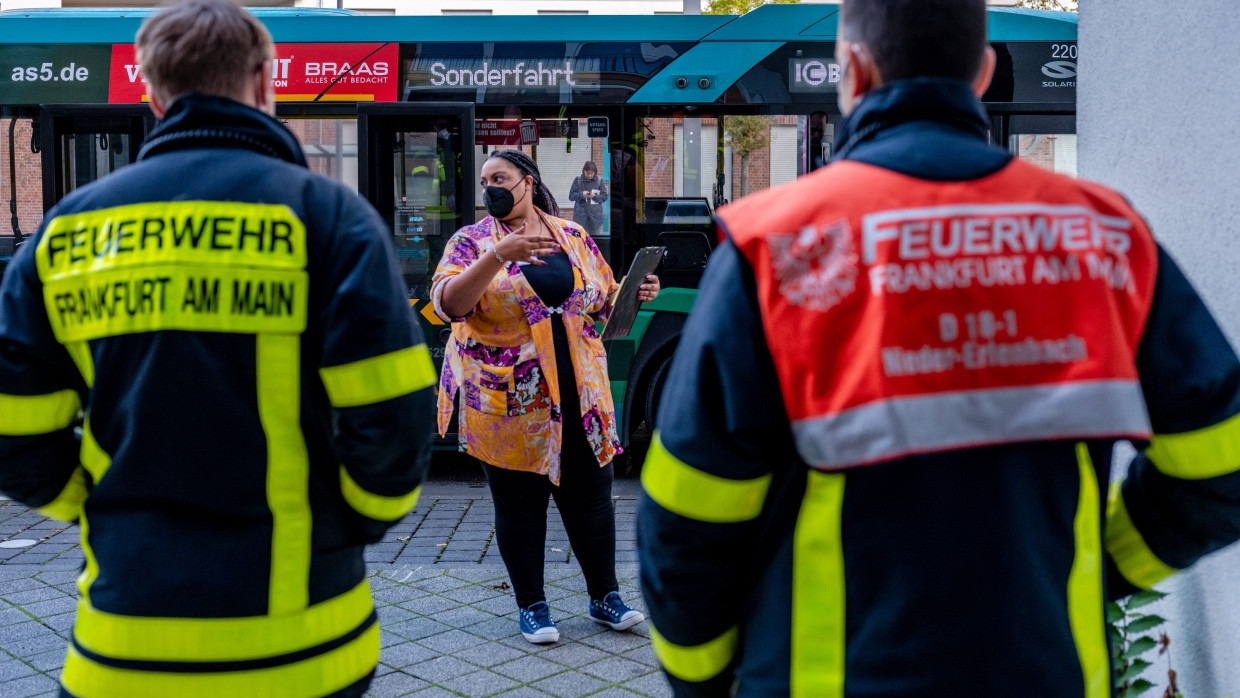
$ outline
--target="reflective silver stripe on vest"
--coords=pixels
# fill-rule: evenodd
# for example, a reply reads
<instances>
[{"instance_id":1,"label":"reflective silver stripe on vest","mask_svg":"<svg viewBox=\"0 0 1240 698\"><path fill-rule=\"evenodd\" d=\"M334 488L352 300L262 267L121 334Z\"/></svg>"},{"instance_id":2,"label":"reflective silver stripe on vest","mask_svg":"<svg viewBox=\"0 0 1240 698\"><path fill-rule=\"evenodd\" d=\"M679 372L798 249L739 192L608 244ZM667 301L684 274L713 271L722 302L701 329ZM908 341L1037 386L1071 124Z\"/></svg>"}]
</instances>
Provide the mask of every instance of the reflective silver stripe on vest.
<instances>
[{"instance_id":1,"label":"reflective silver stripe on vest","mask_svg":"<svg viewBox=\"0 0 1240 698\"><path fill-rule=\"evenodd\" d=\"M799 420L792 425L798 451L809 465L822 468L842 468L898 458L905 455L1025 441L1131 436L1148 438L1151 429L1140 386L1136 381L1106 380L1013 388L973 390L890 399L857 407L832 415Z\"/></svg>"}]
</instances>

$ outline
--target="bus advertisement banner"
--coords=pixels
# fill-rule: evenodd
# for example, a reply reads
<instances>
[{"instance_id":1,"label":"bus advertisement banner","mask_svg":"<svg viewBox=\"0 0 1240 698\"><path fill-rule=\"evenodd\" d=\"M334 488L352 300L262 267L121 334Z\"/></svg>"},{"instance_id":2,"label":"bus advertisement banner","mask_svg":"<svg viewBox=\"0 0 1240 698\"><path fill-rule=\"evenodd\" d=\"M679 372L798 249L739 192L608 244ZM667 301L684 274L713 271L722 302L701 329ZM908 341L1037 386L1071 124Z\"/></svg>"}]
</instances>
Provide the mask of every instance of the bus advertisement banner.
<instances>
[{"instance_id":1,"label":"bus advertisement banner","mask_svg":"<svg viewBox=\"0 0 1240 698\"><path fill-rule=\"evenodd\" d=\"M502 146L537 145L540 137L539 124L533 120L507 119L497 119L493 120L475 120L475 145Z\"/></svg>"},{"instance_id":2,"label":"bus advertisement banner","mask_svg":"<svg viewBox=\"0 0 1240 698\"><path fill-rule=\"evenodd\" d=\"M0 79L4 80L0 93L0 104L87 103L105 102L108 89L109 46L90 45L0 45Z\"/></svg>"},{"instance_id":3,"label":"bus advertisement banner","mask_svg":"<svg viewBox=\"0 0 1240 698\"><path fill-rule=\"evenodd\" d=\"M399 46L393 43L328 44L316 43L276 44L276 55L271 67L273 85L278 102L346 101L351 102L392 102L397 98ZM145 101L145 80L135 58L133 44L117 44L112 46L108 103L136 103Z\"/></svg>"}]
</instances>

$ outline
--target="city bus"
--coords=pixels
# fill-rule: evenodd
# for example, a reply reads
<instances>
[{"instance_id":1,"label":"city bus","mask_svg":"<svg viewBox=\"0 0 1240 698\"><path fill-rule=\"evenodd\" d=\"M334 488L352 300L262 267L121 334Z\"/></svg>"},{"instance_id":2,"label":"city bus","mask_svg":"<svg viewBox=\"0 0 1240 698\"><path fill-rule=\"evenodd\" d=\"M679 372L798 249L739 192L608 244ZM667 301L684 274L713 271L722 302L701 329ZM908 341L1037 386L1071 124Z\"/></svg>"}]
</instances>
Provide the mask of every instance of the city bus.
<instances>
[{"instance_id":1,"label":"city bus","mask_svg":"<svg viewBox=\"0 0 1240 698\"><path fill-rule=\"evenodd\" d=\"M494 148L521 148L534 157L567 218L573 214L567 191L589 161L605 179L604 222L595 239L619 276L641 246L663 245L663 294L643 308L628 335L609 342L609 367L622 437L638 455L658 405L673 351L716 238L709 219L714 209L745 194L790 181L822 163L841 118L835 100L841 67L833 61L838 5L765 5L743 16L691 15L619 16L365 16L342 10L256 9L277 43L272 72L278 115L300 139L311 168L356 189L389 223L413 308L438 359L451 331L429 305L428 283L447 239L457 228L485 216L477 183L481 163ZM135 160L143 137L154 126L131 41L148 10L59 10L0 11L0 196L11 215L0 215L0 263L37 228L45 212L67 193ZM990 38L999 58L995 80L983 99L991 120L990 138L1020 156L1060 172L1075 173L1076 14L993 7L989 12Z\"/></svg>"}]
</instances>

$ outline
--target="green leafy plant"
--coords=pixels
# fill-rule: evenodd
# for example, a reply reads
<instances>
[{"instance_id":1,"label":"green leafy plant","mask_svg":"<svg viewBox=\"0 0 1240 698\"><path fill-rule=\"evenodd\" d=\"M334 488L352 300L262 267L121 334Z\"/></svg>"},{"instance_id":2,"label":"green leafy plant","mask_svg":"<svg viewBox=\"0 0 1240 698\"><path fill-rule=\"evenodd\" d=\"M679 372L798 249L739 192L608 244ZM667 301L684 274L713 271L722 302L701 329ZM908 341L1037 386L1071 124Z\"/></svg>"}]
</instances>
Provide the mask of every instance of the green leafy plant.
<instances>
[{"instance_id":1,"label":"green leafy plant","mask_svg":"<svg viewBox=\"0 0 1240 698\"><path fill-rule=\"evenodd\" d=\"M1143 613L1137 610L1165 597L1166 594L1152 590L1144 590L1119 601L1107 604L1106 615L1111 651L1111 662L1113 673L1114 694L1120 698L1135 698L1154 688L1155 684L1142 675L1154 664L1153 658L1167 654L1169 684L1163 694L1163 698L1184 698L1177 685L1175 670L1170 669L1169 637L1158 629L1167 621L1158 615ZM1148 654L1155 649L1159 650L1156 655Z\"/></svg>"}]
</instances>

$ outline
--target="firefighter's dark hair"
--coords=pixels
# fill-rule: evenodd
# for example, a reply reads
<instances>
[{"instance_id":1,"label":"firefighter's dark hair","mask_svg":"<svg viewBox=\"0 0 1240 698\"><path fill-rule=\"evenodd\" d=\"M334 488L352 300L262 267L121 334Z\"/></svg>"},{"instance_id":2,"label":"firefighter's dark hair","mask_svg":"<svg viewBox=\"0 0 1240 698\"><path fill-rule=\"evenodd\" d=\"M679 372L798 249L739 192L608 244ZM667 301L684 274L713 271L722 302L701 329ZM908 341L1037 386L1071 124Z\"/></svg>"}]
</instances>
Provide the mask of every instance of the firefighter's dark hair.
<instances>
[{"instance_id":1,"label":"firefighter's dark hair","mask_svg":"<svg viewBox=\"0 0 1240 698\"><path fill-rule=\"evenodd\" d=\"M839 27L839 38L864 44L873 58L884 82L917 77L948 77L972 82L981 67L987 40L987 17L985 0L843 0Z\"/></svg>"},{"instance_id":2,"label":"firefighter's dark hair","mask_svg":"<svg viewBox=\"0 0 1240 698\"><path fill-rule=\"evenodd\" d=\"M534 205L553 216L559 216L560 210L553 194L543 182L537 165L531 157L519 149L506 149L493 151L489 158L502 158L509 162L524 175L532 176L534 180L533 199Z\"/></svg>"}]
</instances>

